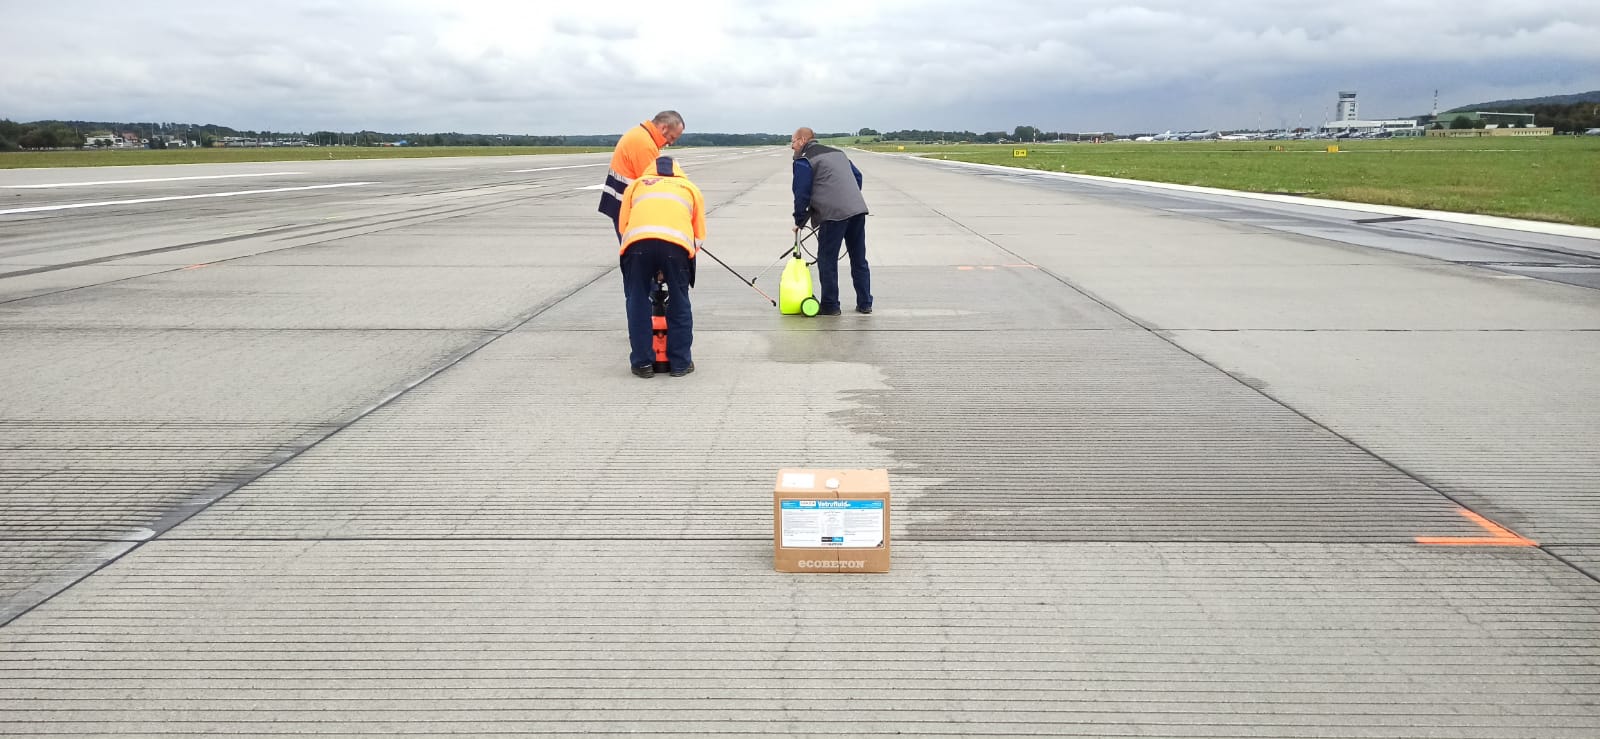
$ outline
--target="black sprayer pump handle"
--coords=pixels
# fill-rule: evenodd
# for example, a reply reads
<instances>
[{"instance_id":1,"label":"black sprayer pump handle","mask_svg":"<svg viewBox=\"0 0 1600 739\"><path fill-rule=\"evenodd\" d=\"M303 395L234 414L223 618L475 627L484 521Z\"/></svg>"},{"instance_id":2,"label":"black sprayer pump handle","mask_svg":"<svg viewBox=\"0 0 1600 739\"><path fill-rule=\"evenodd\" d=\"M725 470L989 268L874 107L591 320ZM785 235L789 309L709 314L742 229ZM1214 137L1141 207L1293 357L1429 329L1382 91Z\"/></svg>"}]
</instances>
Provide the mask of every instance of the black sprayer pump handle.
<instances>
[{"instance_id":1,"label":"black sprayer pump handle","mask_svg":"<svg viewBox=\"0 0 1600 739\"><path fill-rule=\"evenodd\" d=\"M773 306L777 306L778 302L755 285L753 281L745 278L739 273L703 246L697 250L709 256L720 265L742 282L753 289L764 298L768 300Z\"/></svg>"}]
</instances>

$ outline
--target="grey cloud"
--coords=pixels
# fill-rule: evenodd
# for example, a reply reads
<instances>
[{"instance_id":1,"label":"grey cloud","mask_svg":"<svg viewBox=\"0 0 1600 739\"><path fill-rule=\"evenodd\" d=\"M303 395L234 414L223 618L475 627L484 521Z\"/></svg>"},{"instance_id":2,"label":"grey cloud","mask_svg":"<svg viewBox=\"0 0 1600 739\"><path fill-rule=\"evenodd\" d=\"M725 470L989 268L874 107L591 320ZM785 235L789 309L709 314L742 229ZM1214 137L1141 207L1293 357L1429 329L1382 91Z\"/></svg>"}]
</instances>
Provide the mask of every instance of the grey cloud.
<instances>
[{"instance_id":1,"label":"grey cloud","mask_svg":"<svg viewBox=\"0 0 1600 739\"><path fill-rule=\"evenodd\" d=\"M1363 111L1410 112L1438 86L1446 103L1600 88L1600 5L1584 0L1551 0L1483 6L1463 14L1453 0L1415 0L1402 6L1371 0L1302 6L1263 0L1219 4L1147 0L1119 6L956 0L812 3L732 2L692 23L626 21L655 6L628 3L542 14L523 5L464 0L445 10L423 0L282 1L266 11L212 3L169 13L125 13L120 3L86 0L31 11L26 22L0 27L0 44L29 70L0 80L0 117L201 120L248 128L312 128L558 133L600 132L623 127L662 107L682 109L695 130L788 130L800 119L820 128L897 127L1001 129L1024 123L1051 128L1149 128L1254 125L1261 117L1321 116L1340 87L1361 90ZM675 44L670 64L644 54L652 32L672 33Z\"/></svg>"},{"instance_id":2,"label":"grey cloud","mask_svg":"<svg viewBox=\"0 0 1600 739\"><path fill-rule=\"evenodd\" d=\"M744 41L759 40L799 40L815 38L821 35L814 21L808 18L783 18L768 12L758 12L753 14L732 16L722 22L722 27L727 36Z\"/></svg>"},{"instance_id":3,"label":"grey cloud","mask_svg":"<svg viewBox=\"0 0 1600 739\"><path fill-rule=\"evenodd\" d=\"M629 41L639 38L638 29L633 23L614 19L586 19L563 16L555 19L552 23L552 28L558 33L571 36L590 38L606 41Z\"/></svg>"}]
</instances>

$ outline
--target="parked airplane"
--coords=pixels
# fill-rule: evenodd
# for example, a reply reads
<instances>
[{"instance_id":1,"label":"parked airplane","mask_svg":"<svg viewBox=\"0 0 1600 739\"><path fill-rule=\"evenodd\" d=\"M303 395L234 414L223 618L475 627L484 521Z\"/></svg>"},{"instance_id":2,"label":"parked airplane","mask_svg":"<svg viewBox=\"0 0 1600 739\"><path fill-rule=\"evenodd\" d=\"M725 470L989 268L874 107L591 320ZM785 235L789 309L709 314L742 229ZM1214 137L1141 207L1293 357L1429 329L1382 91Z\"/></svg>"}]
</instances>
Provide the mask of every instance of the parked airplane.
<instances>
[{"instance_id":1,"label":"parked airplane","mask_svg":"<svg viewBox=\"0 0 1600 739\"><path fill-rule=\"evenodd\" d=\"M1169 130L1163 133L1151 136L1143 136L1135 138L1135 141L1141 142L1162 141L1170 141L1179 140L1179 136Z\"/></svg>"}]
</instances>

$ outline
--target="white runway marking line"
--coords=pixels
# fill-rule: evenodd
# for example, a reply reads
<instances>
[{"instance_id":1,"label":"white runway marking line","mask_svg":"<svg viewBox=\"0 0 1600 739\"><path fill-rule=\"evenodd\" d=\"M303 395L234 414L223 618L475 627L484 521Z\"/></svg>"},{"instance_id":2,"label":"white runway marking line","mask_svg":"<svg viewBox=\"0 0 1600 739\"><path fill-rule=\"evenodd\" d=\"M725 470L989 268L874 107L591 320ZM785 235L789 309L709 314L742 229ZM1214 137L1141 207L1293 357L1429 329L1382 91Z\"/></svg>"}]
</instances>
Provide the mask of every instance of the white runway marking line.
<instances>
[{"instance_id":1,"label":"white runway marking line","mask_svg":"<svg viewBox=\"0 0 1600 739\"><path fill-rule=\"evenodd\" d=\"M377 184L376 182L351 182L320 185L252 190L216 193L109 201L42 206L0 210L0 215L16 214L97 207L139 204L205 198L217 198L244 195L265 194L349 187Z\"/></svg>"},{"instance_id":2,"label":"white runway marking line","mask_svg":"<svg viewBox=\"0 0 1600 739\"><path fill-rule=\"evenodd\" d=\"M608 166L609 163L596 163L590 164L571 165L517 170L510 171L507 173L527 173L590 167L604 166Z\"/></svg>"},{"instance_id":3,"label":"white runway marking line","mask_svg":"<svg viewBox=\"0 0 1600 739\"><path fill-rule=\"evenodd\" d=\"M279 176L304 175L304 172L271 172L267 173L258 173L160 178L62 183L22 185L10 185L0 186L0 189L38 189L106 185L178 181Z\"/></svg>"}]
</instances>

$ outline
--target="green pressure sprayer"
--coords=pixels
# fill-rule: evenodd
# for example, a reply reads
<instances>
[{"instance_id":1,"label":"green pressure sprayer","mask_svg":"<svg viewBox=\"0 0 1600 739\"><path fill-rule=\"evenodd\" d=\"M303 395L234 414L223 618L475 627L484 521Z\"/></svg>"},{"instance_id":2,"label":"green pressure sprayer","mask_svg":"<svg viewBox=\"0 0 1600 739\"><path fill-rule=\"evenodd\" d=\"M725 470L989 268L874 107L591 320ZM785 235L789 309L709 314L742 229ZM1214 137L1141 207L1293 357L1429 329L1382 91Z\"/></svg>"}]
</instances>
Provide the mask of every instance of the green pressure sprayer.
<instances>
[{"instance_id":1,"label":"green pressure sprayer","mask_svg":"<svg viewBox=\"0 0 1600 739\"><path fill-rule=\"evenodd\" d=\"M778 306L782 315L803 315L809 317L816 316L820 311L820 302L815 298L814 285L809 264L805 261L802 248L803 237L796 231L794 244L781 255L779 259L789 258L780 277ZM807 236L814 234L814 229Z\"/></svg>"}]
</instances>

